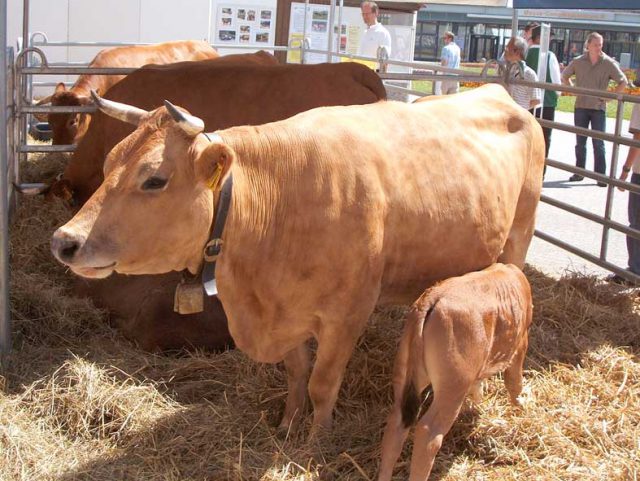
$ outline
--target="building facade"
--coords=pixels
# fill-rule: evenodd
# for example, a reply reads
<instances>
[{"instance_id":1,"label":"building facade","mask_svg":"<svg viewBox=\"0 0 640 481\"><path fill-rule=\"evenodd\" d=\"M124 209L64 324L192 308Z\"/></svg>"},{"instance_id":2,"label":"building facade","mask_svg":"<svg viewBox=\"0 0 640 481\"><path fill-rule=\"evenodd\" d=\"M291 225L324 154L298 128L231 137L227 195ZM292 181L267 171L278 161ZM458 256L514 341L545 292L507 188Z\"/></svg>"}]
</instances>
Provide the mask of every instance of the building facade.
<instances>
[{"instance_id":1,"label":"building facade","mask_svg":"<svg viewBox=\"0 0 640 481\"><path fill-rule=\"evenodd\" d=\"M418 12L414 60L438 61L443 44L443 35L448 29L456 34L456 43L460 46L464 61L475 62L498 58L504 49L506 43L511 36L512 10L498 7L482 7L429 4ZM559 62L566 64L582 52L585 39L590 32L597 31L604 36L604 51L619 61L623 67L640 68L640 11L555 10L518 10L518 17L520 30L532 20L551 24L551 34L550 49L557 55Z\"/></svg>"}]
</instances>

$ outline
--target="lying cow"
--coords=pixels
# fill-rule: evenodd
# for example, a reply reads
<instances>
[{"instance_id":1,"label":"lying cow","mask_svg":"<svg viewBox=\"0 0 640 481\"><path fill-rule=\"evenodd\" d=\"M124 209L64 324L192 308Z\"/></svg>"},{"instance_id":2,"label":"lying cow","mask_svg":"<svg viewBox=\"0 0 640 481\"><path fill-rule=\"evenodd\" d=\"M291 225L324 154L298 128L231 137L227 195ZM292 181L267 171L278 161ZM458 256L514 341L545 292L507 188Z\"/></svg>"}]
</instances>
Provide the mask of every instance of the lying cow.
<instances>
[{"instance_id":1,"label":"lying cow","mask_svg":"<svg viewBox=\"0 0 640 481\"><path fill-rule=\"evenodd\" d=\"M517 106L501 86L492 85L425 103L379 102L371 105L314 109L279 122L256 126L236 127L203 136L204 121L189 115L170 114L164 107L151 112L102 100L100 108L139 127L111 151L104 165L105 180L73 219L54 233L51 246L54 256L81 277L104 278L115 272L133 275L187 270L196 274L201 268L222 184L232 177L231 202L221 238L222 248L217 261L217 286L235 345L257 361L273 363L284 360L288 375L289 391L281 427L286 427L303 410L309 366L308 339L317 338L317 354L308 389L314 408L314 427L330 427L334 406L347 362L376 304L409 302L433 282L486 267L498 260L522 266L534 229L534 219L541 188L545 141L535 118Z\"/></svg>"},{"instance_id":2,"label":"lying cow","mask_svg":"<svg viewBox=\"0 0 640 481\"><path fill-rule=\"evenodd\" d=\"M154 45L140 46L130 46L111 48L100 51L90 63L88 67L99 68L113 68L140 67L147 64L164 64L190 60L204 60L218 57L218 53L205 41L173 41ZM125 75L81 74L73 85L68 91L63 83L59 83L56 88L54 94L39 101L38 105L49 103L53 106L81 106L91 103L90 91L94 90L104 95L107 90L125 77ZM50 113L47 118L52 131L52 145L77 143L86 131L90 122L90 116L86 114L62 113Z\"/></svg>"},{"instance_id":3,"label":"lying cow","mask_svg":"<svg viewBox=\"0 0 640 481\"><path fill-rule=\"evenodd\" d=\"M208 130L212 131L238 125L255 125L284 119L306 110L321 106L371 103L386 98L384 86L378 76L365 66L353 63L308 65L279 65L274 56L264 52L254 54L232 55L201 62L189 62L163 66L148 66L133 73L110 90L105 98L149 110L156 108L166 99L183 106L203 119ZM62 181L52 186L52 192L78 206L84 203L103 181L103 161L112 148L135 129L130 125L97 113L84 139L79 144L64 173Z\"/></svg>"},{"instance_id":4,"label":"lying cow","mask_svg":"<svg viewBox=\"0 0 640 481\"><path fill-rule=\"evenodd\" d=\"M108 98L131 103L147 109L160 105L165 97L188 106L204 118L208 130L236 125L257 124L284 118L314 106L374 102L384 97L385 91L379 77L368 68L358 65L279 66L274 56L265 52L252 54L231 55L207 61L145 67L130 75L109 91ZM219 350L230 343L224 312L217 298L206 301L203 313L184 315L175 314L173 307L174 291L180 275L168 274L141 278L117 275L105 280L94 280L79 290L78 294L91 297L96 304L107 309L129 337L147 349L172 349L186 345ZM104 160L111 148L131 132L134 127L98 112L65 171L65 178L51 189L69 199L73 185L78 204L83 203L101 183ZM137 307L136 298L147 290L152 290L141 309L132 311L128 306Z\"/></svg>"},{"instance_id":5,"label":"lying cow","mask_svg":"<svg viewBox=\"0 0 640 481\"><path fill-rule=\"evenodd\" d=\"M174 272L163 275L147 276L128 276L114 275L106 279L98 280L78 278L74 290L76 295L91 298L96 306L107 310L110 318L122 331L126 337L136 342L140 348L150 351L180 350L184 348L204 348L214 351L222 350L233 347L233 341L228 330L226 317L221 304L217 297L206 297L204 304L204 309L201 313L181 314L174 311L174 292L182 277L180 273Z\"/></svg>"},{"instance_id":6,"label":"lying cow","mask_svg":"<svg viewBox=\"0 0 640 481\"><path fill-rule=\"evenodd\" d=\"M418 394L431 385L433 399L429 408L419 421L416 429L410 473L410 481L427 481L434 459L441 446L444 437L450 429L457 417L466 395L471 394L477 402L481 396L481 380L504 370L504 380L512 404L519 406L518 398L522 389L522 370L528 344L528 329L532 321L532 302L530 286L525 276L516 266L497 264L484 270L449 279L426 291L416 302L408 315L394 367L394 405L389 416L382 443L382 460L378 481L390 481L394 465L400 454L410 426L415 420L422 401Z\"/></svg>"}]
</instances>

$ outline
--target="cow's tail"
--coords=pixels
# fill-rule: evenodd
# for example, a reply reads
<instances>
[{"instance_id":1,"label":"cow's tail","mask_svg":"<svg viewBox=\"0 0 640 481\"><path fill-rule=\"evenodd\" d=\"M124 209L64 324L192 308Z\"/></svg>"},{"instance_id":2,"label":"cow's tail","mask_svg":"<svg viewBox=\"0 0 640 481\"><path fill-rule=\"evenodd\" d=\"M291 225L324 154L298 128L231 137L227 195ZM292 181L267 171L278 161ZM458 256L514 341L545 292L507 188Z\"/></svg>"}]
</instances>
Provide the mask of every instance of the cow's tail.
<instances>
[{"instance_id":1,"label":"cow's tail","mask_svg":"<svg viewBox=\"0 0 640 481\"><path fill-rule=\"evenodd\" d=\"M414 424L418 416L422 403L421 393L416 386L416 375L417 363L422 361L424 352L420 352L423 348L422 336L425 325L435 308L437 301L436 299L429 307L424 318L412 318L407 321L414 325L408 327L410 339L408 341L408 358L407 369L401 407L403 426L407 428Z\"/></svg>"}]
</instances>

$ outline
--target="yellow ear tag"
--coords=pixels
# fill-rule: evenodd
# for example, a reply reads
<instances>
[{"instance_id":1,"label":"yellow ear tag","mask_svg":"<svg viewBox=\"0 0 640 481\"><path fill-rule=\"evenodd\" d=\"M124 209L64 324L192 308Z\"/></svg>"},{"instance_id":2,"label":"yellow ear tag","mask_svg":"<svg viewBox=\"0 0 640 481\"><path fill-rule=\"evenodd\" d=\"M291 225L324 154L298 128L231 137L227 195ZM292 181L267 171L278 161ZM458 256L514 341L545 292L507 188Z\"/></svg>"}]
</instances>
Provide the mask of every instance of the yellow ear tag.
<instances>
[{"instance_id":1,"label":"yellow ear tag","mask_svg":"<svg viewBox=\"0 0 640 481\"><path fill-rule=\"evenodd\" d=\"M221 176L222 170L221 164L217 164L217 165L216 169L212 177L208 182L208 186L210 190L214 190L217 186L219 182Z\"/></svg>"}]
</instances>

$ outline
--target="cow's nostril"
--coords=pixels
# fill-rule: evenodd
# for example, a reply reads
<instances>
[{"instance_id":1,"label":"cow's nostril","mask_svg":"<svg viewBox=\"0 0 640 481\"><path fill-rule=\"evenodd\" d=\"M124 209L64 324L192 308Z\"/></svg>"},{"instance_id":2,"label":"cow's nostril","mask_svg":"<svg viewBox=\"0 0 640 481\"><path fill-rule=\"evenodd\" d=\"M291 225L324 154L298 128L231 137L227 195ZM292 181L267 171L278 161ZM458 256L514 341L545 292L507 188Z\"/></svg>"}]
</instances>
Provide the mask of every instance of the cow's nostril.
<instances>
[{"instance_id":1,"label":"cow's nostril","mask_svg":"<svg viewBox=\"0 0 640 481\"><path fill-rule=\"evenodd\" d=\"M60 249L60 256L63 260L68 261L72 260L75 254L78 250L80 246L79 242L70 240L65 242Z\"/></svg>"}]
</instances>

